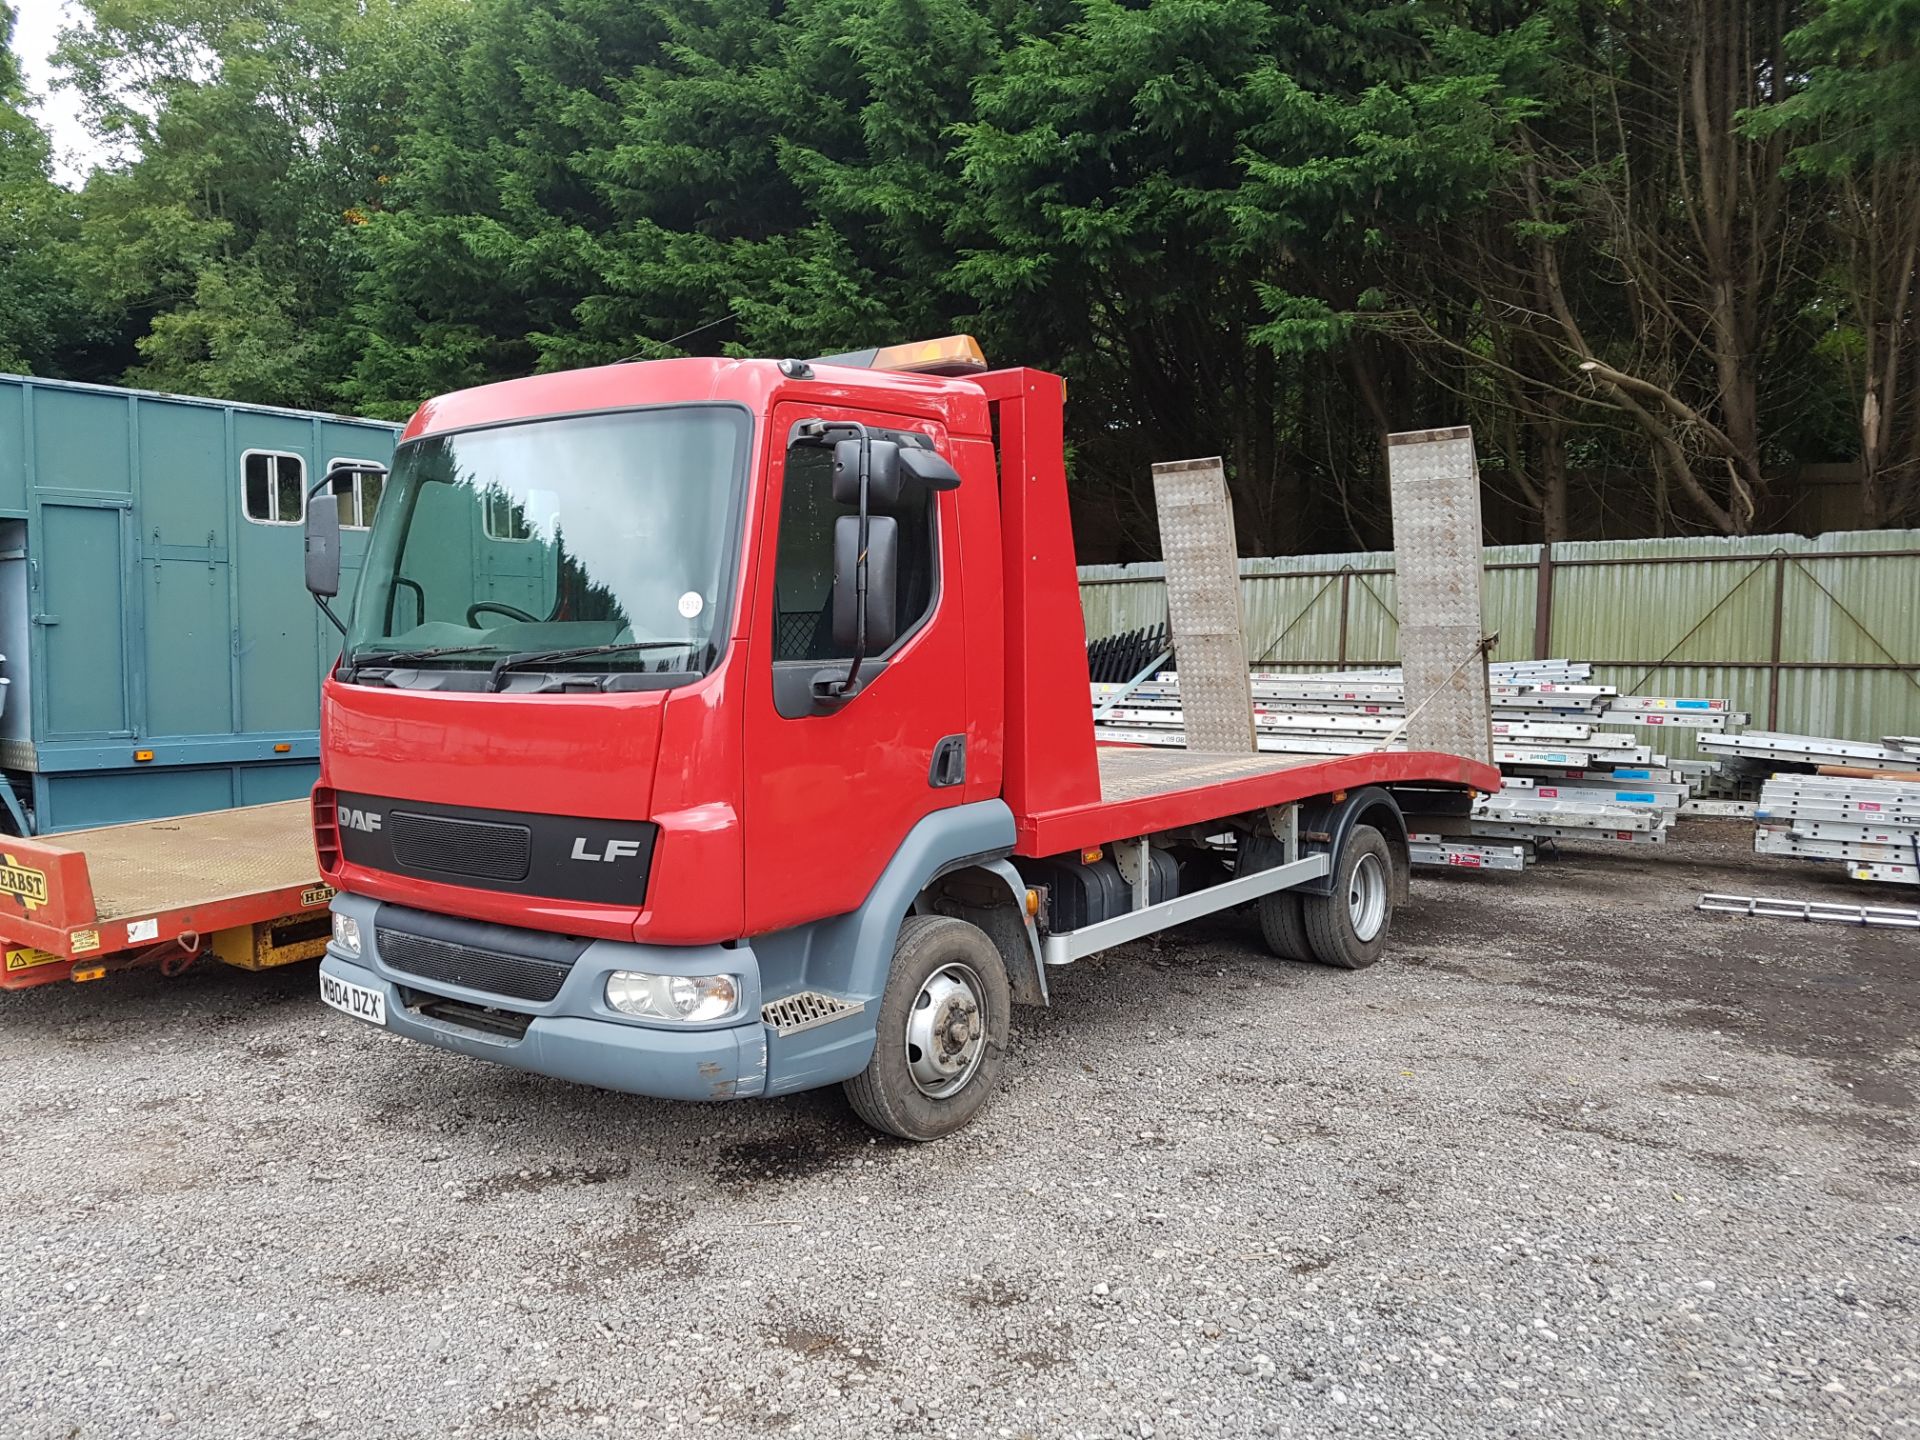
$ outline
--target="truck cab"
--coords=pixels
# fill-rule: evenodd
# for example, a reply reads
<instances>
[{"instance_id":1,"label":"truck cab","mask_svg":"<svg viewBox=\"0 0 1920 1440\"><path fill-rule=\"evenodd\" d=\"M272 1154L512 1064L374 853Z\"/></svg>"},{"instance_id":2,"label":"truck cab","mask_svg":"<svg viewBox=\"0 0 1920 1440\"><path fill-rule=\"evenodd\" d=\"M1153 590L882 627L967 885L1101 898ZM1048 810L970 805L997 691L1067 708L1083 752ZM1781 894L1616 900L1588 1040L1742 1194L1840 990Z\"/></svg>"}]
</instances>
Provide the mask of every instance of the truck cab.
<instances>
[{"instance_id":1,"label":"truck cab","mask_svg":"<svg viewBox=\"0 0 1920 1440\"><path fill-rule=\"evenodd\" d=\"M1079 932L1129 916L1171 922L1180 891L1174 847L1226 846L1247 899L1305 907L1299 883L1335 890L1335 840L1370 816L1386 908L1362 948L1380 941L1405 875L1405 831L1389 786L1344 784L1299 840L1298 784L1229 794L1212 781L1114 793L1095 748L1060 444L1063 383L1038 370L987 371L970 339L815 361L676 359L541 376L456 393L424 404L402 434L324 696L313 830L323 876L338 892L321 990L335 1007L444 1048L610 1089L692 1101L776 1094L844 1081L857 1111L892 1134L928 1140L968 1122L993 1087L1013 1002L1045 1003L1047 962L1066 956L1048 916L1056 894ZM309 586L325 602L336 589L325 505L309 508ZM1498 781L1452 756L1388 774L1459 789ZM1110 901L1087 878L1101 865L1133 875ZM1266 756L1240 782L1290 767Z\"/></svg>"}]
</instances>

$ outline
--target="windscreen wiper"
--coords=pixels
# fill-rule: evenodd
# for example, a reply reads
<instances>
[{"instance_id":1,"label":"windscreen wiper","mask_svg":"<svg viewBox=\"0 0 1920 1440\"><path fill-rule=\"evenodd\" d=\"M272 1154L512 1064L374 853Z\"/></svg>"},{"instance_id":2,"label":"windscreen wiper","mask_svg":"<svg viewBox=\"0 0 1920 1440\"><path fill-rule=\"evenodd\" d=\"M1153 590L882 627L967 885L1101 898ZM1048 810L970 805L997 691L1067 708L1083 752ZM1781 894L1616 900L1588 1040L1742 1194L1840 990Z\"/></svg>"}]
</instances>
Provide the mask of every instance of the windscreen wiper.
<instances>
[{"instance_id":1,"label":"windscreen wiper","mask_svg":"<svg viewBox=\"0 0 1920 1440\"><path fill-rule=\"evenodd\" d=\"M493 664L486 686L487 690L500 690L507 671L543 663L553 663L608 654L655 649L692 649L696 642L679 640L651 640L613 643L536 652L523 652L505 656Z\"/></svg>"},{"instance_id":2,"label":"windscreen wiper","mask_svg":"<svg viewBox=\"0 0 1920 1440\"><path fill-rule=\"evenodd\" d=\"M378 651L356 650L347 656L348 668L354 669L367 664L380 663L399 665L447 655L471 653L494 648L487 644L464 644L410 650Z\"/></svg>"}]
</instances>

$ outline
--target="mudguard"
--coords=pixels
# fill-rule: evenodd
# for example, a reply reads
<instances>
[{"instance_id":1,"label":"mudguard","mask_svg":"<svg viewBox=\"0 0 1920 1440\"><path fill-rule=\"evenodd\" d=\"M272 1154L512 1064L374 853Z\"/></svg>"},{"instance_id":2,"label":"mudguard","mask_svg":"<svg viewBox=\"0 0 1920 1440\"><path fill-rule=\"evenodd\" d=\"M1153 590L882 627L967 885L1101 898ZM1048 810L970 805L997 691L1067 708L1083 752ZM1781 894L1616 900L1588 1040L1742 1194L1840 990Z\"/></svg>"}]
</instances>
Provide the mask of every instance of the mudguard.
<instances>
[{"instance_id":1,"label":"mudguard","mask_svg":"<svg viewBox=\"0 0 1920 1440\"><path fill-rule=\"evenodd\" d=\"M899 927L924 889L942 873L999 859L1012 852L1016 826L1009 806L997 799L940 809L922 818L911 830L861 906L845 914L751 939L760 964L763 991L770 999L802 991L818 991L858 1005L859 1010L793 1034L769 1033L767 1094L787 1093L838 1082L863 1072L872 1056L879 999L886 985Z\"/></svg>"},{"instance_id":2,"label":"mudguard","mask_svg":"<svg viewBox=\"0 0 1920 1440\"><path fill-rule=\"evenodd\" d=\"M1384 788L1371 786L1348 793L1343 800L1319 799L1302 803L1299 827L1301 854L1325 853L1330 859L1329 873L1296 887L1300 894L1332 895L1340 850L1355 824L1368 823L1381 831L1394 855L1394 903L1405 901L1408 869L1408 834L1404 818L1396 799Z\"/></svg>"}]
</instances>

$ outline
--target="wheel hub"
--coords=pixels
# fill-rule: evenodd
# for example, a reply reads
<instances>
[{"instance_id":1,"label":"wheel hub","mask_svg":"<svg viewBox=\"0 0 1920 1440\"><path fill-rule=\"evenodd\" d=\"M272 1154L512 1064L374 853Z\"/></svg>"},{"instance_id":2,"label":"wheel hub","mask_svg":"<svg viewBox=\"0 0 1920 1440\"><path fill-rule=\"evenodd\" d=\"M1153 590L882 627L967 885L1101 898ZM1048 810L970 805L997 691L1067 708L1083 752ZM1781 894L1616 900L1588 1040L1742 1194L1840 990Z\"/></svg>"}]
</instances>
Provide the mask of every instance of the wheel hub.
<instances>
[{"instance_id":1,"label":"wheel hub","mask_svg":"<svg viewBox=\"0 0 1920 1440\"><path fill-rule=\"evenodd\" d=\"M972 1077L985 1053L985 1027L979 978L967 965L949 964L932 973L919 991L907 1019L905 1049L911 1075L918 1090L932 1098L942 1098L961 1090Z\"/></svg>"},{"instance_id":2,"label":"wheel hub","mask_svg":"<svg viewBox=\"0 0 1920 1440\"><path fill-rule=\"evenodd\" d=\"M1381 931L1386 921L1389 895L1389 880L1387 872L1376 854L1362 854L1350 875L1348 890L1350 920L1355 935L1363 944L1372 941Z\"/></svg>"}]
</instances>

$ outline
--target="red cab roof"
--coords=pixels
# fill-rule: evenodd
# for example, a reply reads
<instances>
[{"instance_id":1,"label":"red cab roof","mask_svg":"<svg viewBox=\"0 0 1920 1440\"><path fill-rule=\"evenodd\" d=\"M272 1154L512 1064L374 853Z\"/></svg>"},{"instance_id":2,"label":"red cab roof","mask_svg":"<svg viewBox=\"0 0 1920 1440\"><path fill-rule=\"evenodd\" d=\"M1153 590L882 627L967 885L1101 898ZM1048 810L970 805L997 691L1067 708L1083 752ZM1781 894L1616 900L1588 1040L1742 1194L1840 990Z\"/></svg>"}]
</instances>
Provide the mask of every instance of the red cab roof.
<instances>
[{"instance_id":1,"label":"red cab roof","mask_svg":"<svg viewBox=\"0 0 1920 1440\"><path fill-rule=\"evenodd\" d=\"M763 359L675 358L542 374L453 392L428 401L417 410L401 436L401 443L447 431L569 414L676 403L733 402L761 414L779 400L869 406L882 396L887 409L940 422L953 434L988 436L987 404L981 387L972 380L812 363L805 379L784 374L778 362Z\"/></svg>"}]
</instances>

